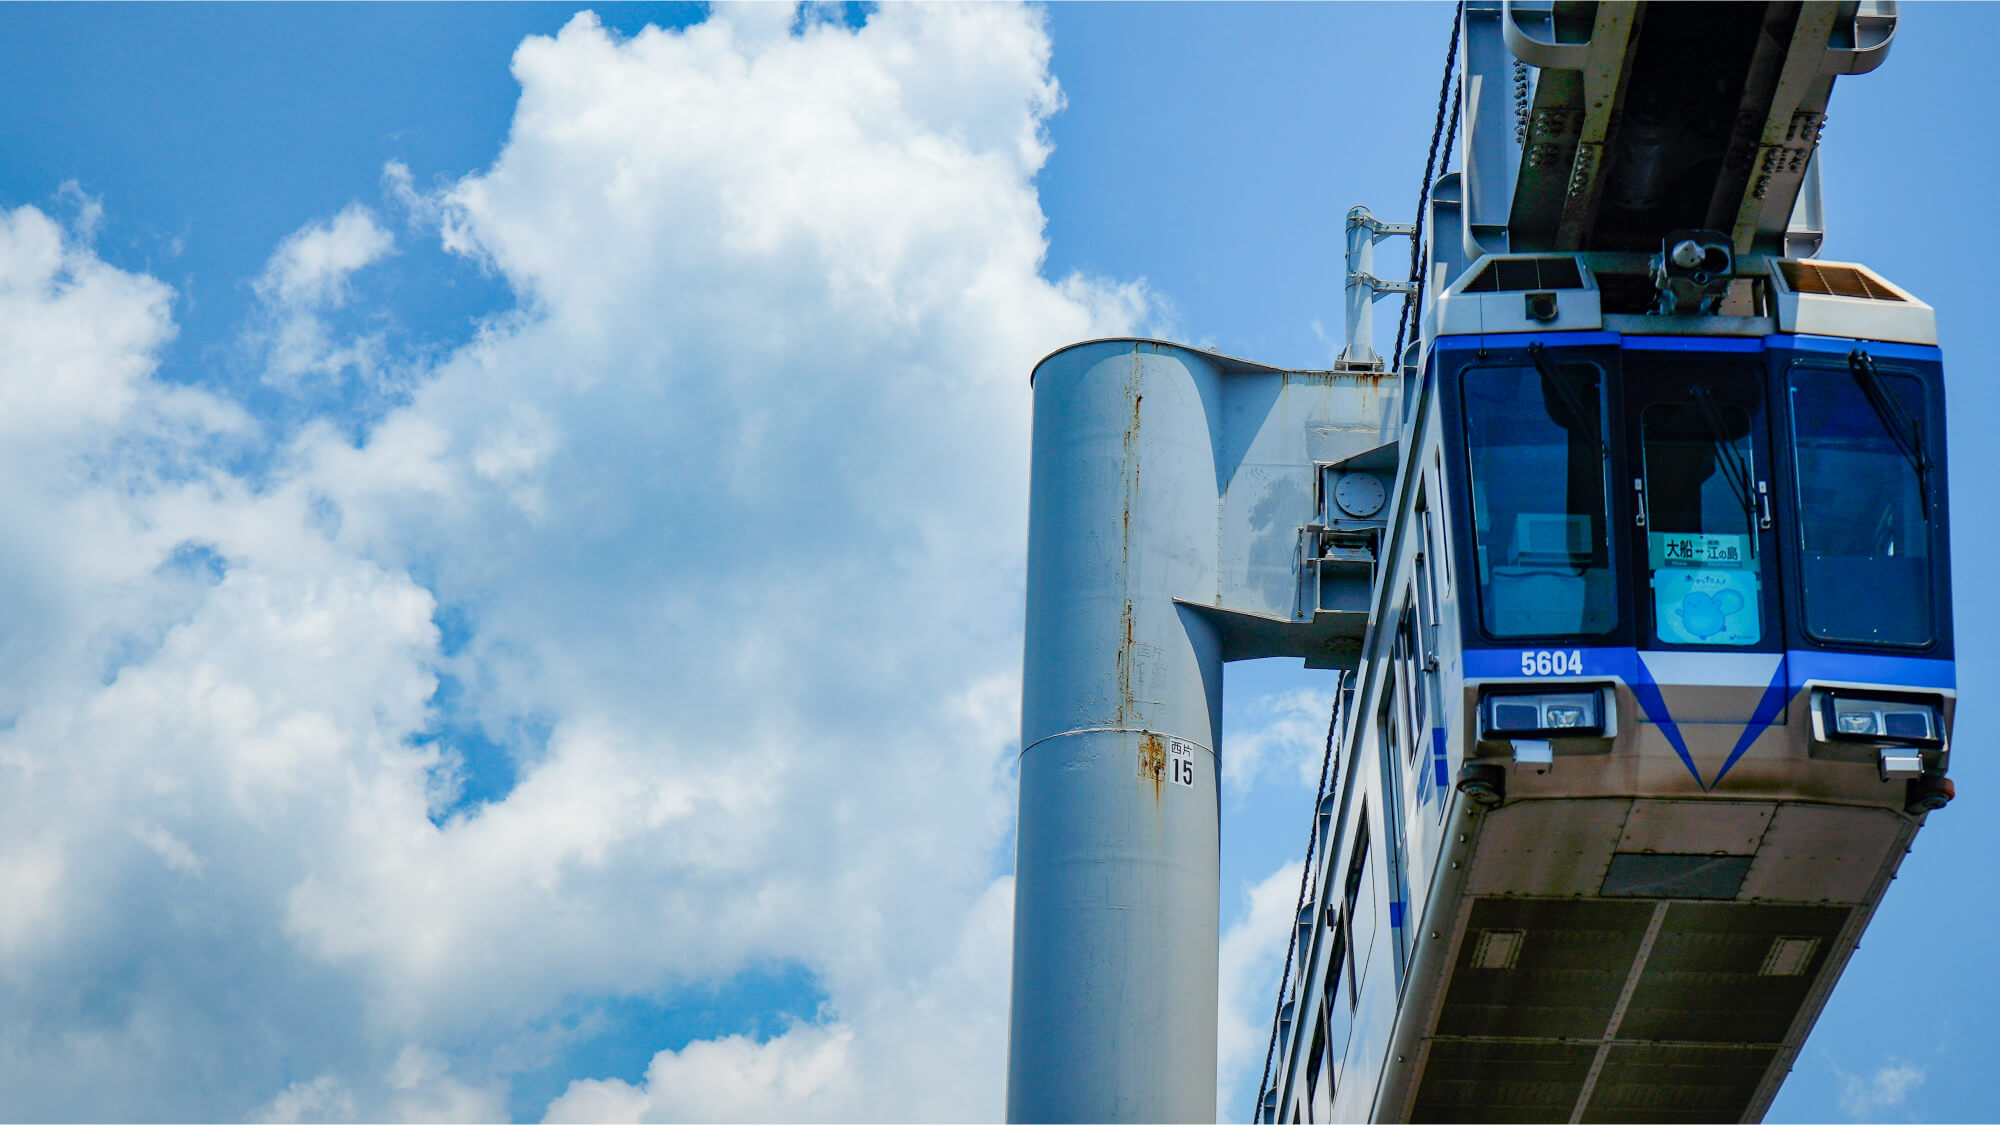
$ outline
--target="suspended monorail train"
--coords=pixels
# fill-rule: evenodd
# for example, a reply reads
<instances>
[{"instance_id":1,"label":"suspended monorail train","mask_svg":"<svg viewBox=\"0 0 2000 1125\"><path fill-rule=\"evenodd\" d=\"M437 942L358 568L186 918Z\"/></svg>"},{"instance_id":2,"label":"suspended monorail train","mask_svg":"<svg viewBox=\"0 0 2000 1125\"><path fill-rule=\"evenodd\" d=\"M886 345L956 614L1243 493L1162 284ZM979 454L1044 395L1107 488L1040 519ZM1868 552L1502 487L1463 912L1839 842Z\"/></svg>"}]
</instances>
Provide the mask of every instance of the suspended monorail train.
<instances>
[{"instance_id":1,"label":"suspended monorail train","mask_svg":"<svg viewBox=\"0 0 2000 1125\"><path fill-rule=\"evenodd\" d=\"M1880 64L1898 19L1890 3L1644 4L1467 0L1447 70L1458 171L1426 170L1420 223L1398 228L1349 212L1348 347L1332 370L1288 370L1152 340L1086 341L1036 366L1008 1115L1013 1120L1196 1120L1214 1107L1220 700L1227 661L1291 655L1338 678L1337 705L1256 1116L1264 1121L1757 1121L1770 1104L1925 817L1948 803L1954 682L1943 367L1932 308L1865 265L1821 261L1816 151L1834 78ZM1381 291L1410 293L1415 340L1376 357L1366 311ZM1402 234L1416 239L1420 266L1406 284L1373 277L1372 246Z\"/></svg>"},{"instance_id":2,"label":"suspended monorail train","mask_svg":"<svg viewBox=\"0 0 2000 1125\"><path fill-rule=\"evenodd\" d=\"M1316 892L1303 911L1266 1117L1290 1120L1756 1120L1769 1104L1924 816L1950 799L1949 736L1954 701L1941 360L1928 307L1862 267L1770 259L1745 288L1775 315L1680 317L1604 314L1587 256L1494 258L1444 295L1405 436L1392 506L1366 511L1376 491L1340 465L1326 467L1320 557L1372 534L1384 555L1375 642L1344 691L1338 780L1322 804Z\"/></svg>"}]
</instances>

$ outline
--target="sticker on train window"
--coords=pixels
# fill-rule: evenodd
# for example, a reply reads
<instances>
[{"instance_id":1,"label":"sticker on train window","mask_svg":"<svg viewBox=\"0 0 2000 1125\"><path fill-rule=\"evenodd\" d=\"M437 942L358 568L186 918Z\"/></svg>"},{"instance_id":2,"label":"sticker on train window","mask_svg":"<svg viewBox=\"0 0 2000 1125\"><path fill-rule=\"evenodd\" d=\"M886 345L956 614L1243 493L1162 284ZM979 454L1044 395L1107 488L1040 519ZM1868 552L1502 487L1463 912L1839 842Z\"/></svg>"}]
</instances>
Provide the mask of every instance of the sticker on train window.
<instances>
[{"instance_id":1,"label":"sticker on train window","mask_svg":"<svg viewBox=\"0 0 2000 1125\"><path fill-rule=\"evenodd\" d=\"M1195 774L1195 754L1193 745L1177 740L1170 739L1168 745L1168 776L1171 781L1182 786L1193 787Z\"/></svg>"},{"instance_id":2,"label":"sticker on train window","mask_svg":"<svg viewBox=\"0 0 2000 1125\"><path fill-rule=\"evenodd\" d=\"M1520 654L1520 674L1528 676L1574 675L1583 673L1581 649L1565 650L1522 650Z\"/></svg>"}]
</instances>

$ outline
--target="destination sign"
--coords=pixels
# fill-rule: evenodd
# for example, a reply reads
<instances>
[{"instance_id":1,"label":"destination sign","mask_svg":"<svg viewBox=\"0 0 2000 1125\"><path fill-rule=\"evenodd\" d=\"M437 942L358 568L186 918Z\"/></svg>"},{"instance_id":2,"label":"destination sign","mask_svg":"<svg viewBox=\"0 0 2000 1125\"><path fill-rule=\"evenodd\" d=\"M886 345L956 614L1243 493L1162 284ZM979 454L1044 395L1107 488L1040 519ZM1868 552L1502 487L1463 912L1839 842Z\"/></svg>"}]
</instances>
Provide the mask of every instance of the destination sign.
<instances>
[{"instance_id":1,"label":"destination sign","mask_svg":"<svg viewBox=\"0 0 2000 1125\"><path fill-rule=\"evenodd\" d=\"M1740 567L1749 563L1748 536L1742 535L1687 533L1656 533L1654 547L1658 566L1681 567Z\"/></svg>"}]
</instances>

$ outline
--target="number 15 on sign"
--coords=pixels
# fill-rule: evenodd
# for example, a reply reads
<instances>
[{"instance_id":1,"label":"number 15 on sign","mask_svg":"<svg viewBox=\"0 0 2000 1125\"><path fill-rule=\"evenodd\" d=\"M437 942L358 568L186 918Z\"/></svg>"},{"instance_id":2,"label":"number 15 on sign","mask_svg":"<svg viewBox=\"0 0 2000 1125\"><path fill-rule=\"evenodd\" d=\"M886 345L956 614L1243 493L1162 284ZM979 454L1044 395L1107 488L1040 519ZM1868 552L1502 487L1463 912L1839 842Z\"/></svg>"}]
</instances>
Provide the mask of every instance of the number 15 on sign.
<instances>
[{"instance_id":1,"label":"number 15 on sign","mask_svg":"<svg viewBox=\"0 0 2000 1125\"><path fill-rule=\"evenodd\" d=\"M1193 745L1171 738L1168 743L1168 777L1173 783L1188 787L1193 787L1195 774L1195 750Z\"/></svg>"}]
</instances>

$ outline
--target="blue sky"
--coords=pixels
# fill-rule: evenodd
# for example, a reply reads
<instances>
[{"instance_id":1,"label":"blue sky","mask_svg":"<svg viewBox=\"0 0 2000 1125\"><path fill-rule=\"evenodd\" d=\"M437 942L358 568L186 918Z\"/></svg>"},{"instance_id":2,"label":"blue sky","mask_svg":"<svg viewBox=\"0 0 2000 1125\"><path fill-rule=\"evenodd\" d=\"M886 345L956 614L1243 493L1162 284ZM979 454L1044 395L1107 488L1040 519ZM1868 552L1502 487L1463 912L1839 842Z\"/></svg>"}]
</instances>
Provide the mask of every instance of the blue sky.
<instances>
[{"instance_id":1,"label":"blue sky","mask_svg":"<svg viewBox=\"0 0 2000 1125\"><path fill-rule=\"evenodd\" d=\"M1428 139L1450 9L1427 5L743 9L526 6L5 6L0 25L0 565L16 595L0 612L0 895L0 1118L980 1118L1000 1112L1029 363L1071 338L1152 331L1277 364L1321 365L1339 345L1339 219L1353 202L1406 219ZM1977 361L2000 345L1986 303L1993 156L1972 124L1989 114L1991 7L1911 6L1887 66L1837 88L1825 144L1831 258L1864 261L1937 306L1949 366L1960 670L1958 801L1925 828L1770 1119L1989 1119L1983 1057L1995 1034L1989 818L1993 593L1977 580L1996 539L1978 515L1996 393ZM1223 1093L1236 1116L1250 1099L1323 730L1326 680L1271 662L1232 668L1225 709Z\"/></svg>"}]
</instances>

